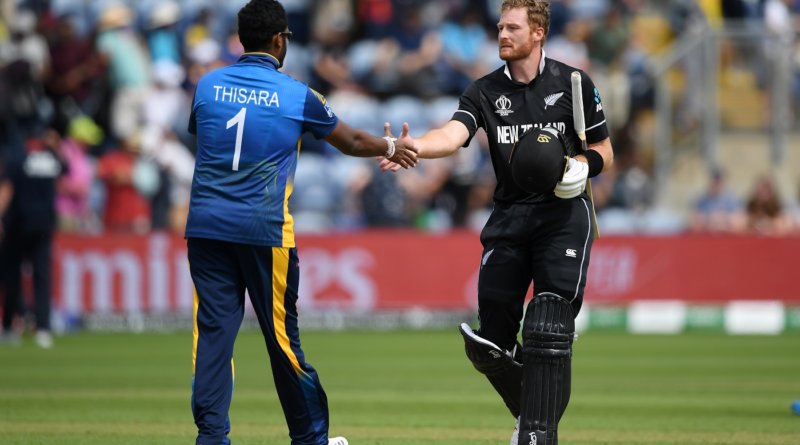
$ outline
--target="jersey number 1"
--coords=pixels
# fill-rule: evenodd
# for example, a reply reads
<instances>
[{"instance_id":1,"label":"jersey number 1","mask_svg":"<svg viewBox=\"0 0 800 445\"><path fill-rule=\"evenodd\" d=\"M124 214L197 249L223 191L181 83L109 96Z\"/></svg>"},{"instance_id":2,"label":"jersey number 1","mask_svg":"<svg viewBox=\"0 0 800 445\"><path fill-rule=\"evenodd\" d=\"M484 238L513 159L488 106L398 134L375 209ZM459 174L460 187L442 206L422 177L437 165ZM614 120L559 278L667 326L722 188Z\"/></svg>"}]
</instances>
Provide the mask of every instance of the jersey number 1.
<instances>
[{"instance_id":1,"label":"jersey number 1","mask_svg":"<svg viewBox=\"0 0 800 445\"><path fill-rule=\"evenodd\" d=\"M243 132L246 114L246 108L243 107L235 116L228 121L226 129L229 129L236 124L236 134L235 149L232 166L232 171L239 171L239 160L240 160Z\"/></svg>"}]
</instances>

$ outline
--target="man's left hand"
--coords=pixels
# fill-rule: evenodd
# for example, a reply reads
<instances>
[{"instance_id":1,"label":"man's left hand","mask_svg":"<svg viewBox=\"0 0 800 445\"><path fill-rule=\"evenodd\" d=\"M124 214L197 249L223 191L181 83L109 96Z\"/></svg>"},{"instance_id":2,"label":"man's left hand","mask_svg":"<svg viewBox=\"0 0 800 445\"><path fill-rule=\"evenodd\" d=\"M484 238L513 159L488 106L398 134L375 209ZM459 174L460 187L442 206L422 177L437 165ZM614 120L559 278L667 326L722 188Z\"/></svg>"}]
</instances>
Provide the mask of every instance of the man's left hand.
<instances>
[{"instance_id":1,"label":"man's left hand","mask_svg":"<svg viewBox=\"0 0 800 445\"><path fill-rule=\"evenodd\" d=\"M578 196L584 191L588 175L588 164L569 157L567 169L561 181L557 183L554 192L556 196L562 199L570 199Z\"/></svg>"}]
</instances>

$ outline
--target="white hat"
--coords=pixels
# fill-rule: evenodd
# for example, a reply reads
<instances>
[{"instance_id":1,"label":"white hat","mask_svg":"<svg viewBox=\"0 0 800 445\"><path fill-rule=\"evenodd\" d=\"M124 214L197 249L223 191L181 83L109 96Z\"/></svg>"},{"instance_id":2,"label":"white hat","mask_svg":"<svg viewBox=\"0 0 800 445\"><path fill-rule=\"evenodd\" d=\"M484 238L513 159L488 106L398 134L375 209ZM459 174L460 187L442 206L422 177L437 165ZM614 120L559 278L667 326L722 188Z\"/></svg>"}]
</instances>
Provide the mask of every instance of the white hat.
<instances>
[{"instance_id":1,"label":"white hat","mask_svg":"<svg viewBox=\"0 0 800 445\"><path fill-rule=\"evenodd\" d=\"M112 4L103 10L98 20L98 28L102 30L124 27L130 24L133 19L133 12L126 6L122 4Z\"/></svg>"},{"instance_id":2,"label":"white hat","mask_svg":"<svg viewBox=\"0 0 800 445\"><path fill-rule=\"evenodd\" d=\"M180 18L181 14L180 6L175 1L162 1L151 11L149 26L152 28L158 28L171 25L177 23Z\"/></svg>"}]
</instances>

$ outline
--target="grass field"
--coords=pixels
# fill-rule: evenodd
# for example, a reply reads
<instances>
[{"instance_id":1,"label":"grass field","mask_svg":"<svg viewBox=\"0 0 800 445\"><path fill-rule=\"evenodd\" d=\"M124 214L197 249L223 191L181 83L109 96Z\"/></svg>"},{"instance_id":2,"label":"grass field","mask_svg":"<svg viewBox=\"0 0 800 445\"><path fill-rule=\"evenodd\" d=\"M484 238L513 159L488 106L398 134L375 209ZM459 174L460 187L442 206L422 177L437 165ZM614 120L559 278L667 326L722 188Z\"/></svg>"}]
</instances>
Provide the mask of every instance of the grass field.
<instances>
[{"instance_id":1,"label":"grass field","mask_svg":"<svg viewBox=\"0 0 800 445\"><path fill-rule=\"evenodd\" d=\"M796 333L773 337L745 337L698 333L675 336L633 336L621 333L588 332L575 345L573 397L559 431L562 445L635 444L681 445L692 444L800 444L800 418L788 410L792 399L800 399L800 336ZM190 334L76 334L57 339L55 350L38 350L28 338L21 348L0 348L0 444L149 445L193 444L195 431L190 412ZM507 444L514 423L486 381L473 370L462 353L462 340L455 329L444 331L382 332L304 332L303 343L310 362L318 369L330 400L332 435L346 434L352 445L452 445ZM289 444L289 440L268 369L260 333L241 332L236 349L236 389L231 413L234 445Z\"/></svg>"}]
</instances>

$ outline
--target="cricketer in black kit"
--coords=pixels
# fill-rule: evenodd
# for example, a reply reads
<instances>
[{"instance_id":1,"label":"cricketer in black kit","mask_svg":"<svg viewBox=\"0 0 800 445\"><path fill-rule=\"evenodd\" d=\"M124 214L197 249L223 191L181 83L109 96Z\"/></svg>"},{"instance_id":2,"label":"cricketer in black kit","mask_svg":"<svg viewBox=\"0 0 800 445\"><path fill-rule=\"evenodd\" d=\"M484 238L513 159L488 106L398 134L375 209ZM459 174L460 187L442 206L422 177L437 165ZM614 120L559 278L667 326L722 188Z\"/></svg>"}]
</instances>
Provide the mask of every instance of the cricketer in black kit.
<instances>
[{"instance_id":1,"label":"cricketer in black kit","mask_svg":"<svg viewBox=\"0 0 800 445\"><path fill-rule=\"evenodd\" d=\"M498 31L499 55L506 65L473 83L461 96L458 110L449 122L416 138L410 137L405 123L397 145L416 148L419 158L436 158L450 155L468 144L479 128L486 130L497 183L492 213L481 234L483 249L478 283L479 329L474 331L466 324L461 325L467 355L477 370L485 374L518 422L511 444L555 445L558 441L556 428L570 397L572 344L575 331L574 320L581 308L593 236L592 204L585 190L586 178L598 175L613 163L613 152L599 94L588 76L582 72L582 90L588 150L584 152L574 126L571 84L571 73L577 69L547 57L543 49L550 22L549 2L539 0L505 0L502 4ZM528 194L513 182L508 161L513 145L526 130L551 127L562 134L567 154L567 170L552 192ZM523 321L524 298L532 281L535 295L529 304ZM381 164L384 170L396 170L397 166L385 161ZM519 348L517 337L522 322L522 344Z\"/></svg>"}]
</instances>

